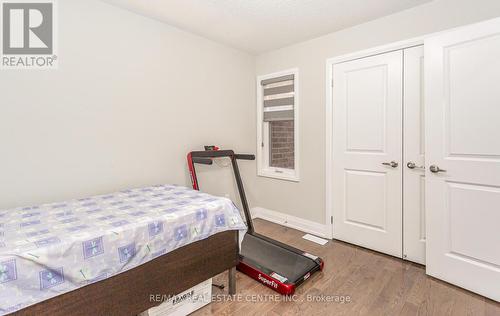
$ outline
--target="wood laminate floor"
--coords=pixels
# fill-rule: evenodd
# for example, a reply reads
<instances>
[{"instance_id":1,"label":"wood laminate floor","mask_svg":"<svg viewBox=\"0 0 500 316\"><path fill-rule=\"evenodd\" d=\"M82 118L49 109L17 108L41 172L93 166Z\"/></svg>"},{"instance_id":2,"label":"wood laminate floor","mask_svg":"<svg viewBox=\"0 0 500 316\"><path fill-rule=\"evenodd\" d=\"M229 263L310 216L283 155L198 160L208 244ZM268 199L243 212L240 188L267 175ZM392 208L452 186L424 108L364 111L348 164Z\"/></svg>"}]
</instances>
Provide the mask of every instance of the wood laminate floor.
<instances>
[{"instance_id":1,"label":"wood laminate floor","mask_svg":"<svg viewBox=\"0 0 500 316\"><path fill-rule=\"evenodd\" d=\"M232 299L222 295L228 292L213 288L213 294L221 294L216 301L197 311L192 315L367 315L496 315L500 315L500 304L475 294L425 275L425 267L362 248L336 241L329 241L324 247L301 238L305 233L261 220L255 220L256 231L321 257L325 260L324 272L316 274L296 291L296 301L279 301L280 297L274 292L241 273L237 272L237 295ZM214 278L214 283L227 283L227 272ZM312 302L307 300L315 296L319 299L330 299L330 302ZM342 303L338 300L349 299L351 301Z\"/></svg>"}]
</instances>

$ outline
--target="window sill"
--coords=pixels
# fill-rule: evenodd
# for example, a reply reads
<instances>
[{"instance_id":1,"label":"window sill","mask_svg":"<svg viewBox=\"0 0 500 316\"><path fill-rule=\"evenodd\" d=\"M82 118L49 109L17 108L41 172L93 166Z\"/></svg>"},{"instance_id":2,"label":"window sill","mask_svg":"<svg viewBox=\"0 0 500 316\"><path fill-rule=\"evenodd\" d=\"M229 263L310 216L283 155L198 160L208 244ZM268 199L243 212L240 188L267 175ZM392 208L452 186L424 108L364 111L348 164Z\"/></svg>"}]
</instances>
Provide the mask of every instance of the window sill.
<instances>
[{"instance_id":1,"label":"window sill","mask_svg":"<svg viewBox=\"0 0 500 316\"><path fill-rule=\"evenodd\" d=\"M263 177L272 178L280 180L290 181L295 182L299 182L300 180L299 176L298 175L294 173L278 172L274 170L266 169L262 170L258 170L258 176Z\"/></svg>"}]
</instances>

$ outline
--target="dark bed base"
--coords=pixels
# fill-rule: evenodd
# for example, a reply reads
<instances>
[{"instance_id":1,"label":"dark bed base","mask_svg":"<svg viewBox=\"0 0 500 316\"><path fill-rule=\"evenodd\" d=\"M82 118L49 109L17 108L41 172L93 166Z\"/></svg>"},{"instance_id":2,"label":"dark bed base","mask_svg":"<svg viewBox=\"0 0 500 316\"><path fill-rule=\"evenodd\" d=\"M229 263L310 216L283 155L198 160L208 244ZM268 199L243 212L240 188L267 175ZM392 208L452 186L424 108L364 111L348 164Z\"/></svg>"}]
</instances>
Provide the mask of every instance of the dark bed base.
<instances>
[{"instance_id":1,"label":"dark bed base","mask_svg":"<svg viewBox=\"0 0 500 316\"><path fill-rule=\"evenodd\" d=\"M142 265L110 278L61 295L21 310L11 315L49 315L54 316L61 315L93 315L136 315L160 303L150 299L152 295L174 295L186 290L226 270L230 270L229 290L234 293L235 289L234 278L234 268L238 262L238 231L228 231L214 235L207 239L185 246Z\"/></svg>"}]
</instances>

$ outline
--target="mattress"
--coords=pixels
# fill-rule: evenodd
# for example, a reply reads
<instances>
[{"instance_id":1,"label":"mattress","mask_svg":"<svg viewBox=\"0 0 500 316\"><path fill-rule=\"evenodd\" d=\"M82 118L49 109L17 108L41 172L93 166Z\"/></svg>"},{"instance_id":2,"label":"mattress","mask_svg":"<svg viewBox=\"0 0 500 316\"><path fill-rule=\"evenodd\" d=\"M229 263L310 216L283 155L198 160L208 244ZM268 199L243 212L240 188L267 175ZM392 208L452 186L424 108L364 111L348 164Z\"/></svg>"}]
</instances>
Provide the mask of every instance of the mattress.
<instances>
[{"instance_id":1,"label":"mattress","mask_svg":"<svg viewBox=\"0 0 500 316\"><path fill-rule=\"evenodd\" d=\"M150 187L125 190L116 193L63 202L0 211L0 315L4 315L84 286L119 274L183 246L227 230L238 230L244 232L246 228L239 211L229 199L216 197L181 186L169 185L158 185Z\"/></svg>"}]
</instances>

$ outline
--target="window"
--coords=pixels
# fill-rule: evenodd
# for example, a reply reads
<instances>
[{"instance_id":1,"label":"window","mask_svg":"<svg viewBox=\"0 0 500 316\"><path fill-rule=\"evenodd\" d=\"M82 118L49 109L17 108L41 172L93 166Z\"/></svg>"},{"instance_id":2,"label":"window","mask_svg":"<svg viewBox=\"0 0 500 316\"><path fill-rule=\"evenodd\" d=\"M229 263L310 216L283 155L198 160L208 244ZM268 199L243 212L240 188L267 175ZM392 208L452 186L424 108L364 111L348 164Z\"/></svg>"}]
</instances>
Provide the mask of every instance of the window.
<instances>
[{"instance_id":1,"label":"window","mask_svg":"<svg viewBox=\"0 0 500 316\"><path fill-rule=\"evenodd\" d=\"M277 73L258 77L257 82L257 107L258 113L257 132L258 148L257 153L258 175L262 176L295 181L299 181L298 144L298 71L295 69Z\"/></svg>"}]
</instances>

